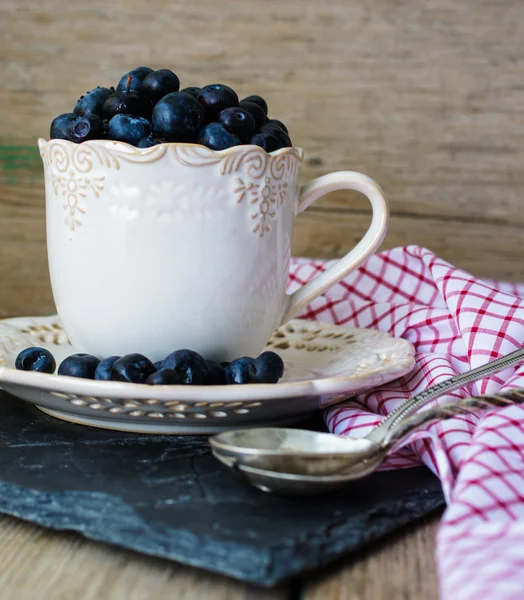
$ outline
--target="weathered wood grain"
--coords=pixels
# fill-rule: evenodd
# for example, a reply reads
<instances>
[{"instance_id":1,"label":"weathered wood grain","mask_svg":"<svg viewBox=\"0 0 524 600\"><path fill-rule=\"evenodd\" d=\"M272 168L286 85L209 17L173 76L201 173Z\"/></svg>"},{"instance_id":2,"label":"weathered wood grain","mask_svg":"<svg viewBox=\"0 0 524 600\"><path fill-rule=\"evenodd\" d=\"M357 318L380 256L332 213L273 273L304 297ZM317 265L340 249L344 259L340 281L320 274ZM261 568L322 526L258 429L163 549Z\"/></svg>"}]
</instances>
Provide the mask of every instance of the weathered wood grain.
<instances>
[{"instance_id":1,"label":"weathered wood grain","mask_svg":"<svg viewBox=\"0 0 524 600\"><path fill-rule=\"evenodd\" d=\"M54 0L38 5L28 0L4 0L0 7L0 55L3 61L0 101L0 139L29 141L46 134L53 115L70 110L80 93L96 85L116 83L123 70L141 63L172 66L187 85L218 80L233 84L243 95L257 91L267 96L273 115L288 121L295 143L306 148L309 158L322 163L304 174L337 169L361 170L376 178L385 188L395 212L523 223L522 198L524 147L524 87L522 77L524 57L518 52L524 33L519 25L524 13L523 5L507 0L441 0L431 3L418 3L413 0L363 0L349 3L344 0L294 0L283 3L273 0L260 4L235 0L168 3L163 0L76 3ZM323 204L344 205L341 194Z\"/></svg>"},{"instance_id":2,"label":"weathered wood grain","mask_svg":"<svg viewBox=\"0 0 524 600\"><path fill-rule=\"evenodd\" d=\"M414 215L394 215L391 220L387 236L382 249L415 244L427 247L446 260L471 272L479 277L512 280L524 280L524 263L520 246L523 238L523 229L521 225L493 223L489 225L482 223L434 218L430 220L422 219ZM348 251L357 243L369 224L370 215L365 213L346 214L340 211L315 210L311 208L297 218L293 248L294 255L313 256L334 258Z\"/></svg>"},{"instance_id":3,"label":"weathered wood grain","mask_svg":"<svg viewBox=\"0 0 524 600\"><path fill-rule=\"evenodd\" d=\"M434 516L410 528L402 534L375 545L358 559L353 558L346 566L343 562L321 574L305 579L300 583L271 590L260 589L170 562L143 556L87 540L74 533L56 533L3 515L0 519L0 561L2 568L0 579L0 599L5 600L71 600L145 600L151 598L158 600L202 600L294 600L361 600L432 600L438 597L433 553L437 520Z\"/></svg>"},{"instance_id":4,"label":"weathered wood grain","mask_svg":"<svg viewBox=\"0 0 524 600\"><path fill-rule=\"evenodd\" d=\"M86 540L75 534L52 532L3 515L0 519L0 562L2 566L0 577L0 599L5 600L108 600L205 600L286 600L287 592L285 587L274 590L262 590L238 583L228 579L181 566L171 562L146 557Z\"/></svg>"},{"instance_id":5,"label":"weathered wood grain","mask_svg":"<svg viewBox=\"0 0 524 600\"><path fill-rule=\"evenodd\" d=\"M437 518L432 517L404 532L374 546L357 559L353 558L346 567L343 562L321 574L292 585L270 590L257 588L170 562L143 556L87 540L74 533L57 533L5 516L0 516L0 561L2 568L0 579L0 599L5 600L100 600L145 600L151 598L158 600L202 600L299 600L367 600L432 600L438 597L433 553Z\"/></svg>"},{"instance_id":6,"label":"weathered wood grain","mask_svg":"<svg viewBox=\"0 0 524 600\"><path fill-rule=\"evenodd\" d=\"M438 600L437 576L433 554L438 520L434 517L426 519L423 526L414 526L402 534L375 545L355 562L340 565L319 576L309 580L302 586L301 600Z\"/></svg>"}]
</instances>

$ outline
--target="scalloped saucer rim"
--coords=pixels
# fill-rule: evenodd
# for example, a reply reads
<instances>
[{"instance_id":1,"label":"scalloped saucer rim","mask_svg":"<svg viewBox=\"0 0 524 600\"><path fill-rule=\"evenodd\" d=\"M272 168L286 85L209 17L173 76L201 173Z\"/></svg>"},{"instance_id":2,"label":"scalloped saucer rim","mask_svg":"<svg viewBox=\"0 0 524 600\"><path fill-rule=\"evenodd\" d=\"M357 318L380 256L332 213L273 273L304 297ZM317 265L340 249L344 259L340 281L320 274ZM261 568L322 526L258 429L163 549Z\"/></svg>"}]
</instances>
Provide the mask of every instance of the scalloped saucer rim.
<instances>
[{"instance_id":1,"label":"scalloped saucer rim","mask_svg":"<svg viewBox=\"0 0 524 600\"><path fill-rule=\"evenodd\" d=\"M22 317L0 320L0 388L35 405L51 415L76 423L143 433L211 433L235 427L288 423L341 401L361 391L390 381L408 373L414 367L414 349L410 342L378 330L350 328L331 324L296 319L279 328L268 343L268 348L280 353L286 365L284 380L276 384L258 384L219 386L148 386L130 383L97 381L16 370L13 366L17 352L30 345L39 345L49 348L59 359L74 352L56 316L44 317Z\"/></svg>"},{"instance_id":2,"label":"scalloped saucer rim","mask_svg":"<svg viewBox=\"0 0 524 600\"><path fill-rule=\"evenodd\" d=\"M135 383L96 381L60 375L21 371L0 364L0 383L5 382L42 389L55 390L59 386L64 392L75 393L81 387L90 392L101 394L110 397L126 396L140 399L150 396L163 400L186 398L190 395L197 395L203 399L234 399L238 397L245 398L247 392L259 399L274 398L276 386L278 386L278 397L293 397L297 394L336 392L343 389L348 381L354 382L363 381L369 378L370 371L354 374L318 378L300 381L281 381L276 384L256 384L209 386L187 386L183 385L165 386L147 386ZM295 319L291 323L305 323L322 325L327 327L354 330L356 329L331 324ZM403 340L409 347L409 354L414 358L414 350L410 342ZM0 323L10 323L22 319L18 318L0 320ZM50 317L27 317L27 319L36 321ZM399 364L399 372L406 373L406 366ZM59 319L53 315L52 319Z\"/></svg>"}]
</instances>

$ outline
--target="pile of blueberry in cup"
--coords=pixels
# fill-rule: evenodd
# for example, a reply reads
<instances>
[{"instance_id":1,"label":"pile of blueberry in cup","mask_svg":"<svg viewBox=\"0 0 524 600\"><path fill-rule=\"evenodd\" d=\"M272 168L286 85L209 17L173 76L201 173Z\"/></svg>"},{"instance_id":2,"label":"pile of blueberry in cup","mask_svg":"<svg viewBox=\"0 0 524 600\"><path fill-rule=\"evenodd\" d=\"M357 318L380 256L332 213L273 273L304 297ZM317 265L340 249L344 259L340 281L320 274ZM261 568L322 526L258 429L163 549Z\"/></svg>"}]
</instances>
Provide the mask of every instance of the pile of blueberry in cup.
<instances>
[{"instance_id":1,"label":"pile of blueberry in cup","mask_svg":"<svg viewBox=\"0 0 524 600\"><path fill-rule=\"evenodd\" d=\"M73 354L62 361L58 369L58 375L107 381L115 381L153 385L209 385L277 383L284 373L284 363L279 355L271 351L266 351L256 358L242 357L230 362L219 362L204 359L199 353L186 349L182 349L173 352L164 359L154 364L144 355L137 353L121 356L109 356L102 360L91 354ZM52 374L56 371L56 360L49 350L38 347L30 347L20 352L16 359L15 366L18 370L31 371Z\"/></svg>"},{"instance_id":2,"label":"pile of blueberry in cup","mask_svg":"<svg viewBox=\"0 0 524 600\"><path fill-rule=\"evenodd\" d=\"M249 96L240 101L236 92L231 88L222 84L207 85L201 88L187 87L181 90L178 76L169 69L154 70L148 67L140 66L123 75L116 88L98 87L81 96L72 112L60 115L53 120L50 130L50 139L64 139L78 144L89 140L104 139L125 142L140 148L146 148L167 142L198 143L214 150L220 150L239 145L250 144L259 146L268 152L292 146L287 127L280 120L268 118L268 105L262 97L255 95Z\"/></svg>"}]
</instances>

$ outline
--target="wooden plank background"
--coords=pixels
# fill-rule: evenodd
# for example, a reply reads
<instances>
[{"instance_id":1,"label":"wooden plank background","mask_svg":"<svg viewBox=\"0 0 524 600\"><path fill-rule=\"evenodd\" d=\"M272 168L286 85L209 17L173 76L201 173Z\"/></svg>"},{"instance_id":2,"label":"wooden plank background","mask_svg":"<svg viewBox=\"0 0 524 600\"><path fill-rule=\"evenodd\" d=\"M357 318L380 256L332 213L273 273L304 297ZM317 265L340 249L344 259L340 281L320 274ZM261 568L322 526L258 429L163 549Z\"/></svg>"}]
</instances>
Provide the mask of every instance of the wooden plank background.
<instances>
[{"instance_id":1,"label":"wooden plank background","mask_svg":"<svg viewBox=\"0 0 524 600\"><path fill-rule=\"evenodd\" d=\"M423 526L410 526L402 534L375 544L356 560L343 562L311 578L269 590L239 583L229 579L178 565L172 562L147 557L86 540L75 534L53 532L21 522L10 517L0 517L0 559L2 566L0 577L0 600L271 600L438 600L433 550L436 525L435 519L425 520Z\"/></svg>"},{"instance_id":2,"label":"wooden plank background","mask_svg":"<svg viewBox=\"0 0 524 600\"><path fill-rule=\"evenodd\" d=\"M63 0L1 0L0 13L0 277L4 284L0 292L0 317L27 312L27 301L38 314L52 309L45 254L42 171L36 148L37 136L46 136L52 116L72 109L79 94L95 86L115 84L123 71L138 64L173 67L185 85L225 82L235 87L241 95L258 92L268 99L272 114L288 123L294 143L306 149L302 181L333 170L346 169L362 171L380 182L392 206L391 228L383 247L422 243L450 261L481 276L524 280L521 239L524 148L524 58L522 54L524 5L510 0L437 0L428 3L415 0L264 0L202 0L190 3L161 0L79 1ZM367 203L356 194L334 193L297 219L294 254L335 257L348 250L363 232L369 219Z\"/></svg>"},{"instance_id":3,"label":"wooden plank background","mask_svg":"<svg viewBox=\"0 0 524 600\"><path fill-rule=\"evenodd\" d=\"M159 0L39 0L2 0L0 7L0 289L0 317L25 314L46 314L53 310L46 261L42 171L36 145L37 136L46 136L51 118L72 109L79 94L95 86L115 84L124 71L141 64L175 69L185 86L219 82L230 84L242 95L259 93L268 99L272 115L288 123L294 143L306 149L302 182L332 170L347 169L364 172L382 184L392 209L391 227L383 248L418 243L479 276L524 280L523 246L524 72L524 3L511 0L285 0L197 0L190 2ZM5 520L0 522L0 547L14 577L27 586L27 570L15 554L20 552L44 579L51 571L59 593L44 598L70 598L71 572L92 573L99 586L111 586L111 598L144 598L152 577L147 562L140 563L142 581L131 595L125 596L126 582L140 576L125 565L128 559L90 544ZM392 555L378 553L301 588L302 598L436 598L434 567L428 578L412 570L411 562L425 569L432 564L433 529L429 526L393 545ZM330 194L297 219L294 254L336 258L353 246L370 219L366 202L356 194ZM265 598L234 584L189 575L168 588L198 590L190 577L213 590L209 598ZM381 569L394 563L395 592L388 593L388 575ZM83 598L96 597L87 576ZM91 563L73 562L78 553Z\"/></svg>"}]
</instances>

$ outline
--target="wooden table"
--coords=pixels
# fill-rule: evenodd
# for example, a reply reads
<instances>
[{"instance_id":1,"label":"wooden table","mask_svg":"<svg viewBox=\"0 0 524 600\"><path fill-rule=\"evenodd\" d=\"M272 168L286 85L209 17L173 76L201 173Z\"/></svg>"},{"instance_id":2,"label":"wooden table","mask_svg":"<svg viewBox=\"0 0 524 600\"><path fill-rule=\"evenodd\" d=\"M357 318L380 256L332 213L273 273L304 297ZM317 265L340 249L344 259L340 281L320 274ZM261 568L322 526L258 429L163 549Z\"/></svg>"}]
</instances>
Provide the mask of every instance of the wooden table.
<instances>
[{"instance_id":1,"label":"wooden table","mask_svg":"<svg viewBox=\"0 0 524 600\"><path fill-rule=\"evenodd\" d=\"M121 73L139 64L173 68L181 77L184 86L218 82L230 83L242 95L260 93L268 99L272 115L288 123L294 143L307 149L302 181L333 170L350 169L365 172L381 183L391 204L392 221L384 247L411 244L423 244L448 260L480 276L524 280L522 253L524 134L523 32L524 4L510 0L439 0L423 3L413 0L265 0L203 0L191 3L162 0L91 1L51 0L39 4L26 0L2 0L0 12L0 317L53 312L46 260L42 172L35 144L37 136L46 136L52 116L71 110L79 94L97 85L116 84ZM2 516L0 526L0 599L127 599L157 598L355 600L438 598L433 555L436 518L377 545L356 560L346 560L318 576L306 578L273 592L256 590L228 580L87 541L75 535L54 533ZM355 194L334 193L322 200L297 219L294 254L336 258L354 245L370 218L367 203Z\"/></svg>"}]
</instances>

